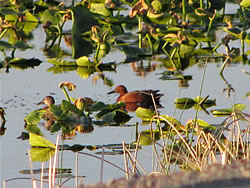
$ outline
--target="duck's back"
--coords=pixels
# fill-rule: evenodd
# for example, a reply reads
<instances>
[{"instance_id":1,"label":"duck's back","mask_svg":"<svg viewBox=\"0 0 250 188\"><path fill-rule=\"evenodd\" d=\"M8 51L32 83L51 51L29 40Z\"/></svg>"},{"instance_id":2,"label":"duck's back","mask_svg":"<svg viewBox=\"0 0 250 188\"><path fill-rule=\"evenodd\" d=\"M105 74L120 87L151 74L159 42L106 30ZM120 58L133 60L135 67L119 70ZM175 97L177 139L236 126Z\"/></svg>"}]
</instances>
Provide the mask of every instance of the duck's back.
<instances>
[{"instance_id":1,"label":"duck's back","mask_svg":"<svg viewBox=\"0 0 250 188\"><path fill-rule=\"evenodd\" d=\"M120 96L117 100L117 102L121 101L127 103L152 103L152 98L151 94L152 94L155 100L159 102L160 97L164 95L162 94L158 94L159 90L142 90L138 91L135 91L129 92L125 94Z\"/></svg>"}]
</instances>

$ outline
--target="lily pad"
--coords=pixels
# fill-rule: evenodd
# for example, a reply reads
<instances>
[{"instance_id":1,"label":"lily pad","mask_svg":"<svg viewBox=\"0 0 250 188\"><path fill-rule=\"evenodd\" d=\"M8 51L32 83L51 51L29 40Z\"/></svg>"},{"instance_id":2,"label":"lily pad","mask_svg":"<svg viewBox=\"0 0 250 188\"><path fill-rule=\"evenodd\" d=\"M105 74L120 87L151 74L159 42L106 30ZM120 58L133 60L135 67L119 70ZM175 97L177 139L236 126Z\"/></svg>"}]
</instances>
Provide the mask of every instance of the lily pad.
<instances>
[{"instance_id":1,"label":"lily pad","mask_svg":"<svg viewBox=\"0 0 250 188\"><path fill-rule=\"evenodd\" d=\"M44 110L35 110L37 111L33 111L27 115L24 119L27 124L35 124L35 125L39 123L43 115L46 111Z\"/></svg>"},{"instance_id":2,"label":"lily pad","mask_svg":"<svg viewBox=\"0 0 250 188\"><path fill-rule=\"evenodd\" d=\"M138 108L137 108L135 112L137 117L143 118L141 119L144 121L150 121L151 119L156 113L155 111L145 108L140 107Z\"/></svg>"},{"instance_id":3,"label":"lily pad","mask_svg":"<svg viewBox=\"0 0 250 188\"><path fill-rule=\"evenodd\" d=\"M105 109L105 108L107 105L102 102L98 101L94 103L93 103L90 108L90 111L99 111Z\"/></svg>"},{"instance_id":4,"label":"lily pad","mask_svg":"<svg viewBox=\"0 0 250 188\"><path fill-rule=\"evenodd\" d=\"M91 67L95 66L95 64L89 60L90 59L86 56L83 56L81 57L76 60L76 64L79 66L86 67Z\"/></svg>"},{"instance_id":5,"label":"lily pad","mask_svg":"<svg viewBox=\"0 0 250 188\"><path fill-rule=\"evenodd\" d=\"M100 112L96 114L96 117L103 120L106 124L111 125L118 125L124 123L125 123L132 117L130 116L129 116L127 112L120 110L120 108L124 106L124 103L115 103L117 104L106 105Z\"/></svg>"},{"instance_id":6,"label":"lily pad","mask_svg":"<svg viewBox=\"0 0 250 188\"><path fill-rule=\"evenodd\" d=\"M226 115L226 116L230 115L234 112L238 113L242 111L246 108L246 105L244 104L235 104L232 108L224 109L216 109L211 111L213 115L217 116Z\"/></svg>"},{"instance_id":7,"label":"lily pad","mask_svg":"<svg viewBox=\"0 0 250 188\"><path fill-rule=\"evenodd\" d=\"M100 118L106 114L118 109L119 109L124 106L125 106L125 103L119 102L121 103L110 104L106 105L103 109L101 109L99 113L98 112L96 116L99 118Z\"/></svg>"},{"instance_id":8,"label":"lily pad","mask_svg":"<svg viewBox=\"0 0 250 188\"><path fill-rule=\"evenodd\" d=\"M216 130L216 127L210 124L203 120L199 119L196 120L197 125L203 129L208 129L213 131ZM189 120L187 124L187 128L189 129L194 128L194 124L195 120Z\"/></svg>"},{"instance_id":9,"label":"lily pad","mask_svg":"<svg viewBox=\"0 0 250 188\"><path fill-rule=\"evenodd\" d=\"M184 104L187 103L195 103L197 102L193 99L191 98L177 98L176 100L175 98L175 103L179 104L180 103Z\"/></svg>"},{"instance_id":10,"label":"lily pad","mask_svg":"<svg viewBox=\"0 0 250 188\"><path fill-rule=\"evenodd\" d=\"M49 148L54 149L56 148L54 144L53 144L49 141L41 136L31 133L29 133L29 142L32 147L36 147Z\"/></svg>"},{"instance_id":11,"label":"lily pad","mask_svg":"<svg viewBox=\"0 0 250 188\"><path fill-rule=\"evenodd\" d=\"M148 130L141 132L141 134L139 142L140 145L143 146L151 145L154 141L156 141L160 139L160 134L158 130Z\"/></svg>"},{"instance_id":12,"label":"lily pad","mask_svg":"<svg viewBox=\"0 0 250 188\"><path fill-rule=\"evenodd\" d=\"M80 151L86 148L86 146L78 144L73 144L75 145L70 146L68 149L74 152Z\"/></svg>"},{"instance_id":13,"label":"lily pad","mask_svg":"<svg viewBox=\"0 0 250 188\"><path fill-rule=\"evenodd\" d=\"M25 126L25 130L26 130L30 133L32 133L38 135L43 136L43 133L42 132L37 125L38 124L26 124Z\"/></svg>"}]
</instances>

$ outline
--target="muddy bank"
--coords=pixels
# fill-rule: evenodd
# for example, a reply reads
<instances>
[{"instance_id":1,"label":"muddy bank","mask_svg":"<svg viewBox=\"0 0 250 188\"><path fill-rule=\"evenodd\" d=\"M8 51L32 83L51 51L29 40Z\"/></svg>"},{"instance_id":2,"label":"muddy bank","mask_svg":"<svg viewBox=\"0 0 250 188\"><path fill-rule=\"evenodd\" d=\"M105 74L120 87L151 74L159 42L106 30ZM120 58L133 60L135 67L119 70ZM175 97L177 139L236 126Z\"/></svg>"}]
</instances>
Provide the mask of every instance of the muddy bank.
<instances>
[{"instance_id":1,"label":"muddy bank","mask_svg":"<svg viewBox=\"0 0 250 188\"><path fill-rule=\"evenodd\" d=\"M122 178L114 180L106 184L89 185L85 187L90 188L153 188L151 187L158 188L192 188L196 188L200 187L205 188L211 188L218 187L222 188L226 187L235 188L250 188L250 162L243 161L230 165L214 165L210 166L206 169L201 172L194 171L184 172L180 172L167 176L159 174L153 174L149 176L138 176L131 178L127 181L126 178Z\"/></svg>"}]
</instances>

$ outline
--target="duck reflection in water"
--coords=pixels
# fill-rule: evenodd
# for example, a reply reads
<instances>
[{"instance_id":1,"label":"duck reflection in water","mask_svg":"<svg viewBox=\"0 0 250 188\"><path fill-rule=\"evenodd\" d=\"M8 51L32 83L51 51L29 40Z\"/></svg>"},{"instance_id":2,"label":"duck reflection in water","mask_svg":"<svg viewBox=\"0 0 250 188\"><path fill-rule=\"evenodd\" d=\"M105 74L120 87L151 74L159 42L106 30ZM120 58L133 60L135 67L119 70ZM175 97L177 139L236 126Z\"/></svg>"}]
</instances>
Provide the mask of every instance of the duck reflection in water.
<instances>
[{"instance_id":1,"label":"duck reflection in water","mask_svg":"<svg viewBox=\"0 0 250 188\"><path fill-rule=\"evenodd\" d=\"M129 111L134 111L139 107L154 109L154 102L157 108L161 108L160 99L164 94L159 93L158 94L159 90L135 90L137 91L128 92L125 86L121 85L119 85L113 90L108 93L108 94L117 93L119 94L119 96L116 101L117 102L124 102L126 105L126 110ZM153 103L152 96L154 99L154 101Z\"/></svg>"}]
</instances>

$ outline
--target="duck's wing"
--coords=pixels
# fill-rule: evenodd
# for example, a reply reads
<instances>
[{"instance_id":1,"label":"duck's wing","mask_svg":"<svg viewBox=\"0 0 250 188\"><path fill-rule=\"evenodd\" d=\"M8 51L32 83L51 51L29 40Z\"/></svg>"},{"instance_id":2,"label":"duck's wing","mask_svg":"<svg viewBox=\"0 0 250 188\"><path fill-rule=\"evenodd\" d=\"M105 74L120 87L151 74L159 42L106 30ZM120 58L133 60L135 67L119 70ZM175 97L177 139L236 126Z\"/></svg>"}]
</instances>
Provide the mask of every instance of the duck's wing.
<instances>
[{"instance_id":1,"label":"duck's wing","mask_svg":"<svg viewBox=\"0 0 250 188\"><path fill-rule=\"evenodd\" d=\"M154 90L148 89L150 90L145 90L137 91L135 92L140 92L144 94L149 95L153 94L154 99L155 98L159 98L165 95L161 93L157 93L161 90Z\"/></svg>"}]
</instances>

